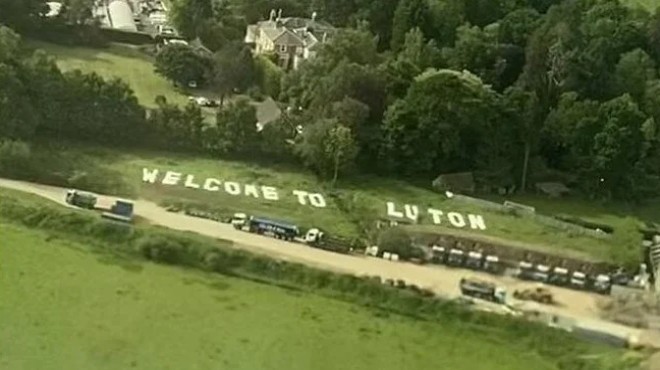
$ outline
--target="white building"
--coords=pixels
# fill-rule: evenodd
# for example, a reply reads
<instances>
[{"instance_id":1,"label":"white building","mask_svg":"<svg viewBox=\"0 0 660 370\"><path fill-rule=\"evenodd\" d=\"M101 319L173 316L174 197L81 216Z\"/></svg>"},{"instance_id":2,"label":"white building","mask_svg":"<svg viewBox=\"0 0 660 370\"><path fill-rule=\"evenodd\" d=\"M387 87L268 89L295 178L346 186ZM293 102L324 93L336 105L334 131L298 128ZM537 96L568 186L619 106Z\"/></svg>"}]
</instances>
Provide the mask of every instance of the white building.
<instances>
[{"instance_id":1,"label":"white building","mask_svg":"<svg viewBox=\"0 0 660 370\"><path fill-rule=\"evenodd\" d=\"M301 61L315 56L318 46L327 41L335 32L335 28L326 22L318 21L315 13L309 18L299 18L295 17L281 18L281 10L277 13L272 9L269 19L247 27L245 42L253 46L255 54L273 54L277 55L278 64L285 69L296 69Z\"/></svg>"}]
</instances>

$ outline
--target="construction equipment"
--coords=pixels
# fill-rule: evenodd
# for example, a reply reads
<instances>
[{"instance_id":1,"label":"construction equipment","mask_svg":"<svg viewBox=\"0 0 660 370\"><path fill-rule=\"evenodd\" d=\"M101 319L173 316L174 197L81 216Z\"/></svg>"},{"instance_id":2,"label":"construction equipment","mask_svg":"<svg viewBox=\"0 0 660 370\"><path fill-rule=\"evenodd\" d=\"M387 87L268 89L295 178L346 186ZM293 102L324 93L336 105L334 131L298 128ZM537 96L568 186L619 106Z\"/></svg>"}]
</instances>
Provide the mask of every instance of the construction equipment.
<instances>
[{"instance_id":1,"label":"construction equipment","mask_svg":"<svg viewBox=\"0 0 660 370\"><path fill-rule=\"evenodd\" d=\"M68 190L65 199L66 203L82 208L89 209L94 209L96 204L97 200L96 196L90 193L82 192L75 190Z\"/></svg>"},{"instance_id":2,"label":"construction equipment","mask_svg":"<svg viewBox=\"0 0 660 370\"><path fill-rule=\"evenodd\" d=\"M123 200L117 200L114 205L111 206L110 211L102 213L102 217L113 220L122 222L131 223L133 219L133 214L134 206L132 202Z\"/></svg>"},{"instance_id":3,"label":"construction equipment","mask_svg":"<svg viewBox=\"0 0 660 370\"><path fill-rule=\"evenodd\" d=\"M506 304L506 290L490 282L472 278L461 278L459 285L462 295L502 304Z\"/></svg>"},{"instance_id":4,"label":"construction equipment","mask_svg":"<svg viewBox=\"0 0 660 370\"><path fill-rule=\"evenodd\" d=\"M530 301L530 300L544 304L550 304L554 303L553 295L548 289L542 286L538 286L532 289L515 290L513 295L515 299Z\"/></svg>"}]
</instances>

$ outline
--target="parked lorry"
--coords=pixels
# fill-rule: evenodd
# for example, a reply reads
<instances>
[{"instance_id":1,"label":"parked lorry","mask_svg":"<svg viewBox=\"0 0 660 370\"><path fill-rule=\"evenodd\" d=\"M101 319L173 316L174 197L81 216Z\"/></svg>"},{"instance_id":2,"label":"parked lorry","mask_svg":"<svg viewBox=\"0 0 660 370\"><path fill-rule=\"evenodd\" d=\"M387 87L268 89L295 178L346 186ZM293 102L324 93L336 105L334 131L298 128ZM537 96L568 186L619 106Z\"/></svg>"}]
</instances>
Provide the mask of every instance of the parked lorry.
<instances>
[{"instance_id":1,"label":"parked lorry","mask_svg":"<svg viewBox=\"0 0 660 370\"><path fill-rule=\"evenodd\" d=\"M78 191L79 190L68 190L65 199L66 203L82 208L89 209L94 209L96 205L97 200L96 196L90 193Z\"/></svg>"},{"instance_id":2,"label":"parked lorry","mask_svg":"<svg viewBox=\"0 0 660 370\"><path fill-rule=\"evenodd\" d=\"M549 283L559 286L564 286L568 285L570 281L570 277L568 269L561 267L554 267L551 274L550 273Z\"/></svg>"},{"instance_id":3,"label":"parked lorry","mask_svg":"<svg viewBox=\"0 0 660 370\"><path fill-rule=\"evenodd\" d=\"M297 226L278 221L262 218L250 217L247 222L249 232L260 234L265 234L274 236L275 238L287 240L292 240L299 235L299 230Z\"/></svg>"},{"instance_id":4,"label":"parked lorry","mask_svg":"<svg viewBox=\"0 0 660 370\"><path fill-rule=\"evenodd\" d=\"M452 248L449 252L449 253L447 257L447 265L455 267L459 267L463 266L465 258L465 253L462 249Z\"/></svg>"},{"instance_id":5,"label":"parked lorry","mask_svg":"<svg viewBox=\"0 0 660 370\"><path fill-rule=\"evenodd\" d=\"M498 256L494 255L487 255L485 258L484 264L483 265L483 269L487 272L494 274L501 274L505 271L505 267L501 262Z\"/></svg>"},{"instance_id":6,"label":"parked lorry","mask_svg":"<svg viewBox=\"0 0 660 370\"><path fill-rule=\"evenodd\" d=\"M476 270L480 270L482 267L483 254L479 252L475 251L469 251L465 263L466 267L472 269Z\"/></svg>"},{"instance_id":7,"label":"parked lorry","mask_svg":"<svg viewBox=\"0 0 660 370\"><path fill-rule=\"evenodd\" d=\"M133 219L134 206L132 202L124 200L118 200L111 206L110 210L102 213L102 217L113 220L122 222L131 223Z\"/></svg>"},{"instance_id":8,"label":"parked lorry","mask_svg":"<svg viewBox=\"0 0 660 370\"><path fill-rule=\"evenodd\" d=\"M506 304L506 290L490 282L472 278L461 278L459 285L462 294L466 296L480 299L502 304Z\"/></svg>"},{"instance_id":9,"label":"parked lorry","mask_svg":"<svg viewBox=\"0 0 660 370\"><path fill-rule=\"evenodd\" d=\"M611 293L612 282L610 276L605 274L599 274L593 279L592 286L592 290L598 293L607 295Z\"/></svg>"}]
</instances>

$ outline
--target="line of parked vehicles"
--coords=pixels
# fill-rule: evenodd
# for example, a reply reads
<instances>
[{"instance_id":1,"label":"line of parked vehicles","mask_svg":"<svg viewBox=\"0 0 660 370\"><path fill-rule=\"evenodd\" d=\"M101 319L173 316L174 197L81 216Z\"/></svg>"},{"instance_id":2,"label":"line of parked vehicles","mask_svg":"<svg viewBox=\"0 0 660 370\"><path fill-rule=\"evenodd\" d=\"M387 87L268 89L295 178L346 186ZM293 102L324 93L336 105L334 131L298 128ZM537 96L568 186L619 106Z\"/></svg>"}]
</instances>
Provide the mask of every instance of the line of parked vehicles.
<instances>
[{"instance_id":1,"label":"line of parked vehicles","mask_svg":"<svg viewBox=\"0 0 660 370\"><path fill-rule=\"evenodd\" d=\"M479 251L465 251L459 248L448 248L433 245L431 249L431 262L459 268L465 268L497 274L504 274L508 272L521 279L531 281L582 290L586 290L604 294L610 294L612 285L616 283L627 286L627 283L621 274L613 276L609 274L588 274L582 271L568 269L560 266L550 266L542 264L537 264L527 261L520 261L517 266L510 266L505 263L496 255L483 253Z\"/></svg>"}]
</instances>

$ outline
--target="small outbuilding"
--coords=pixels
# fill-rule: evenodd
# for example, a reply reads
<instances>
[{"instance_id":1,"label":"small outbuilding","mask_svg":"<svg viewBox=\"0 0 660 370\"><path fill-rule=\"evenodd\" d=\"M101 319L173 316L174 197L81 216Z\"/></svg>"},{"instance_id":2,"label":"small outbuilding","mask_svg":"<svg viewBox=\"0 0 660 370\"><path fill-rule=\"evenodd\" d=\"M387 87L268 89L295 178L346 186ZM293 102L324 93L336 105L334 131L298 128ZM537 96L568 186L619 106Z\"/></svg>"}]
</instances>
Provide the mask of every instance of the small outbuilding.
<instances>
[{"instance_id":1,"label":"small outbuilding","mask_svg":"<svg viewBox=\"0 0 660 370\"><path fill-rule=\"evenodd\" d=\"M542 182L537 184L536 182L535 187L538 192L542 193L551 197L555 197L556 198L561 197L570 193L570 189L562 183L556 182Z\"/></svg>"}]
</instances>

